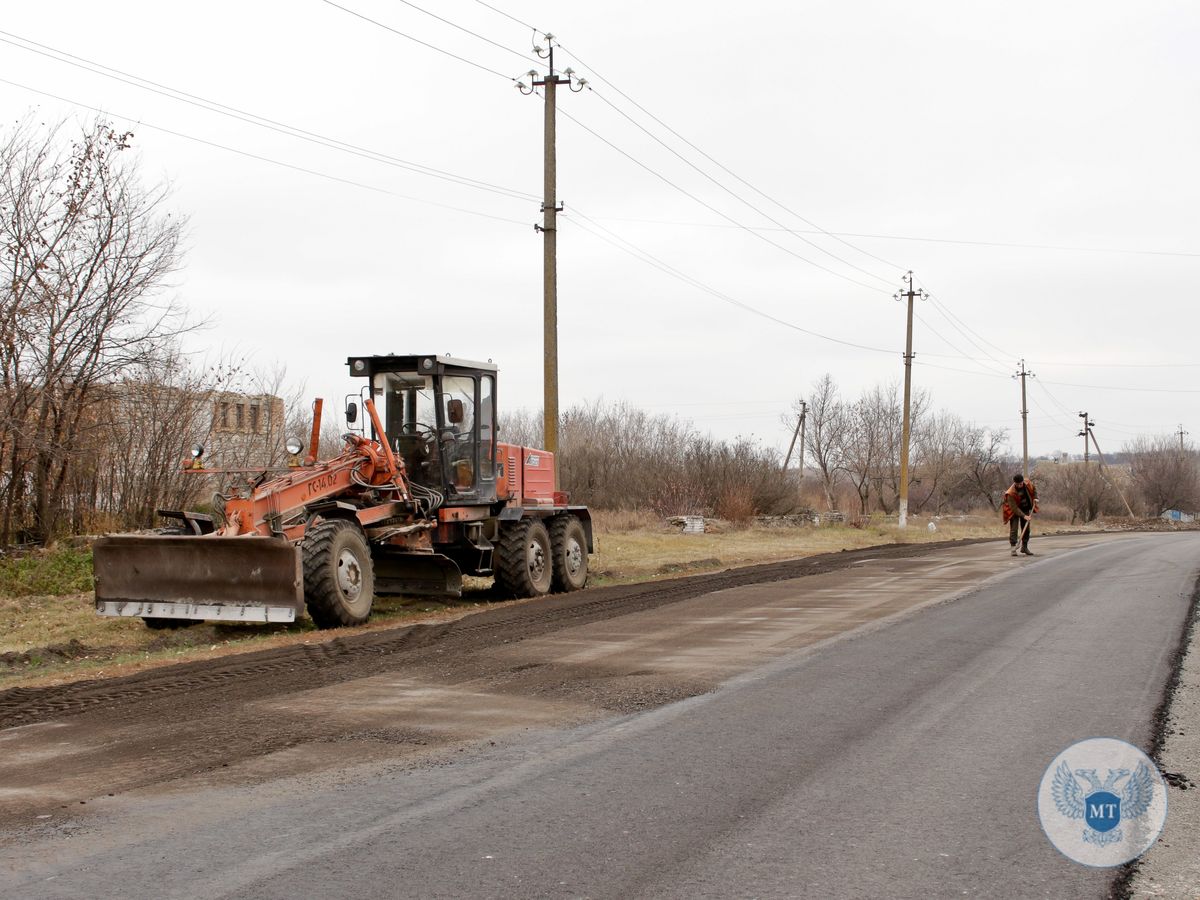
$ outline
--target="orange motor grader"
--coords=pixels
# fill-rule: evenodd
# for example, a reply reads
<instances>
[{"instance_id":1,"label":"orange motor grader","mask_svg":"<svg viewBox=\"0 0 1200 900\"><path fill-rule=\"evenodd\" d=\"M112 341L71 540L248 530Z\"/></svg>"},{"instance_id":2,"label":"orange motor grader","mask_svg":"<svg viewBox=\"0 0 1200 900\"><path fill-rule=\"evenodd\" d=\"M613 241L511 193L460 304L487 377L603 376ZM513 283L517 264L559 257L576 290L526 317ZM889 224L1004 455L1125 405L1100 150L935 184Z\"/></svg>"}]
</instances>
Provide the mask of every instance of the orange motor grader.
<instances>
[{"instance_id":1,"label":"orange motor grader","mask_svg":"<svg viewBox=\"0 0 1200 900\"><path fill-rule=\"evenodd\" d=\"M177 525L152 535L111 535L97 540L94 547L96 609L100 615L142 617L151 628L176 627L200 620L291 623L305 607L318 628L356 625L368 620L375 596L384 594L462 596L462 575L492 576L503 593L523 598L584 587L592 544L591 518L586 507L569 505L567 495L555 490L555 459L546 451L497 442L497 366L445 357L388 355L350 358L351 375L367 379L360 396L367 421L345 435L341 455L325 461L315 460L322 401L315 402L309 456L300 462L301 442L288 440L293 465L284 470L226 470L204 467L200 445L183 465L195 475L222 475L232 480L214 496L212 513L158 510ZM346 405L346 421L354 429L358 420L358 402Z\"/></svg>"}]
</instances>

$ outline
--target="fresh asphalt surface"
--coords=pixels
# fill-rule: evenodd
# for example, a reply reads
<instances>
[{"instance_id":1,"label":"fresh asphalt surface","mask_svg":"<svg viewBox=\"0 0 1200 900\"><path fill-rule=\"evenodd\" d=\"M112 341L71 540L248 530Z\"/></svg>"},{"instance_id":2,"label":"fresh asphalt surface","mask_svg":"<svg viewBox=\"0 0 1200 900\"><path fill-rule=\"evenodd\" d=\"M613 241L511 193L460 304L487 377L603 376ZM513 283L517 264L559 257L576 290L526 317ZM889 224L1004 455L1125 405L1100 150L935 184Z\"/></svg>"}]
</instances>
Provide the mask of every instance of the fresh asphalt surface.
<instances>
[{"instance_id":1,"label":"fresh asphalt surface","mask_svg":"<svg viewBox=\"0 0 1200 900\"><path fill-rule=\"evenodd\" d=\"M1114 872L1080 867L1056 853L1038 826L1034 795L1045 766L1062 748L1089 736L1112 736L1147 745L1200 569L1200 533L1145 535L1103 542L1033 560L1011 561L1019 570L966 595L783 657L726 683L717 691L648 712L573 728L543 728L436 765L388 771L304 792L265 794L239 817L196 812L182 835L176 827L182 806L169 793L149 802L142 816L161 816L165 835L129 845L102 830L8 848L0 874L0 893L25 897L675 897L1105 897ZM205 795L213 811L237 802L235 790L222 788Z\"/></svg>"}]
</instances>

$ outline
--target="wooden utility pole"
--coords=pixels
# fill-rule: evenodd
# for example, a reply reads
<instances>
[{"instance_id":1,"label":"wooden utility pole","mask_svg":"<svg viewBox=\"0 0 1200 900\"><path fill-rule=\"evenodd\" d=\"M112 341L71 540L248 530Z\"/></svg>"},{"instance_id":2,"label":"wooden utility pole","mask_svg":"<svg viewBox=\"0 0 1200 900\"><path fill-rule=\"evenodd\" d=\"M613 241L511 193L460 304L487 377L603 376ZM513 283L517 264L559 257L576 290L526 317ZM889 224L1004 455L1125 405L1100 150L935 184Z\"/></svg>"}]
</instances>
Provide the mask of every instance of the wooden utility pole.
<instances>
[{"instance_id":1,"label":"wooden utility pole","mask_svg":"<svg viewBox=\"0 0 1200 900\"><path fill-rule=\"evenodd\" d=\"M902 529L907 527L909 488L910 403L911 397L912 328L914 300L919 297L923 300L927 296L924 290L913 290L913 274L910 269L903 278L908 289L893 295L898 302L902 297L907 299L907 323L904 362L905 367L902 430L900 453L900 485L898 525Z\"/></svg>"},{"instance_id":2,"label":"wooden utility pole","mask_svg":"<svg viewBox=\"0 0 1200 900\"><path fill-rule=\"evenodd\" d=\"M1086 467L1089 461L1089 435L1090 429L1095 423L1089 419L1089 413L1085 411L1080 411L1079 416L1083 421L1083 426L1078 435L1084 439L1084 462Z\"/></svg>"},{"instance_id":3,"label":"wooden utility pole","mask_svg":"<svg viewBox=\"0 0 1200 900\"><path fill-rule=\"evenodd\" d=\"M534 69L527 73L531 80L531 88L518 81L518 87L525 94L534 93L540 86L544 92L544 199L542 203L543 223L533 227L542 233L544 254L543 269L544 450L557 454L559 414L557 317L556 216L562 209L556 198L556 88L562 83L577 93L587 81L575 78L570 67L564 71L565 78L555 73L553 56L554 36L546 33L546 47L534 46L534 53L548 61L548 73L541 77ZM557 490L559 466L555 466L555 486Z\"/></svg>"},{"instance_id":4,"label":"wooden utility pole","mask_svg":"<svg viewBox=\"0 0 1200 900\"><path fill-rule=\"evenodd\" d=\"M800 477L803 478L804 456L804 436L807 402L800 400L801 412L788 449L783 466L783 472L786 473L789 465L792 454L798 436L800 440L800 453L799 457L800 467Z\"/></svg>"},{"instance_id":5,"label":"wooden utility pole","mask_svg":"<svg viewBox=\"0 0 1200 900\"><path fill-rule=\"evenodd\" d=\"M1028 435L1027 422L1028 418L1027 399L1027 388L1026 381L1027 377L1033 377L1034 373L1026 370L1023 358L1019 363L1018 371L1013 377L1020 380L1021 388L1021 406L1023 453L1022 473L1025 478L1029 478L1028 447Z\"/></svg>"}]
</instances>

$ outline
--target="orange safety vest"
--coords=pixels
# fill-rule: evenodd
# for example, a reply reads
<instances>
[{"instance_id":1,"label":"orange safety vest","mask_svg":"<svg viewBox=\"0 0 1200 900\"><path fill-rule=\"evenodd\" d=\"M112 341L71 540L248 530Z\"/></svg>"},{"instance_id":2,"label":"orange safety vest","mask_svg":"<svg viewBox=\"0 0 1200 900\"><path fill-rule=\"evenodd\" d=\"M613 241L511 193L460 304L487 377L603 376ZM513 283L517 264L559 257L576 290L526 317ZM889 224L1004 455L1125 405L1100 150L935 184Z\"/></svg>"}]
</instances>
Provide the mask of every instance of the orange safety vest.
<instances>
[{"instance_id":1,"label":"orange safety vest","mask_svg":"<svg viewBox=\"0 0 1200 900\"><path fill-rule=\"evenodd\" d=\"M1036 487L1032 481L1026 480L1019 486L1013 482L1005 493L1002 508L1003 521L1007 524L1020 509L1020 495L1017 488L1023 487L1031 504L1032 512L1038 512L1038 501Z\"/></svg>"}]
</instances>

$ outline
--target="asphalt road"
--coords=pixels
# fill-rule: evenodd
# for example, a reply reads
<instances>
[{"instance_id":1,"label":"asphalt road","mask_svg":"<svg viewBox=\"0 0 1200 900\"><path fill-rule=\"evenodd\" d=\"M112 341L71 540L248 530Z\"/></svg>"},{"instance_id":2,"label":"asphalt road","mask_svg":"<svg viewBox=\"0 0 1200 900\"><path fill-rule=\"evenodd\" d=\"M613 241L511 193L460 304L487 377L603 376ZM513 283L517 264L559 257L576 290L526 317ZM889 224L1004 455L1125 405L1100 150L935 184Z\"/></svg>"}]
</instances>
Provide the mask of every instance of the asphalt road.
<instances>
[{"instance_id":1,"label":"asphalt road","mask_svg":"<svg viewBox=\"0 0 1200 900\"><path fill-rule=\"evenodd\" d=\"M989 559L987 570L933 604L758 663L707 693L644 712L567 727L544 721L426 759L308 779L268 781L250 788L218 783L160 789L70 827L13 834L0 854L0 894L27 897L640 897L1105 897L1114 873L1081 867L1058 855L1042 834L1034 808L1037 784L1047 763L1066 746L1088 736L1113 736L1147 746L1200 571L1200 534L1180 533L1082 542L1039 540L1047 555L1031 560ZM692 603L734 607L756 592L797 599L814 587L807 578L760 587L741 587L674 606L682 628ZM892 591L919 590L920 579L955 563L945 550L906 570L910 583L895 585L895 571L879 577Z\"/></svg>"}]
</instances>

